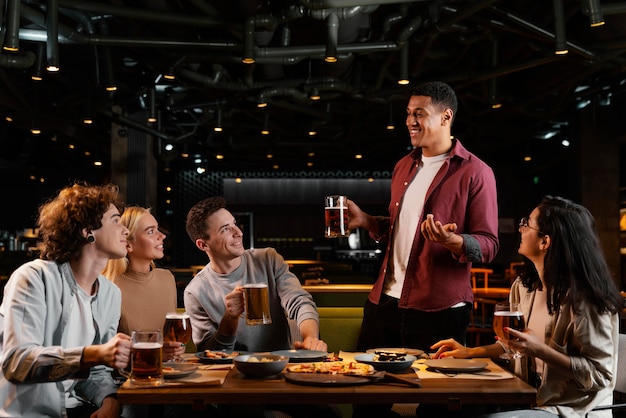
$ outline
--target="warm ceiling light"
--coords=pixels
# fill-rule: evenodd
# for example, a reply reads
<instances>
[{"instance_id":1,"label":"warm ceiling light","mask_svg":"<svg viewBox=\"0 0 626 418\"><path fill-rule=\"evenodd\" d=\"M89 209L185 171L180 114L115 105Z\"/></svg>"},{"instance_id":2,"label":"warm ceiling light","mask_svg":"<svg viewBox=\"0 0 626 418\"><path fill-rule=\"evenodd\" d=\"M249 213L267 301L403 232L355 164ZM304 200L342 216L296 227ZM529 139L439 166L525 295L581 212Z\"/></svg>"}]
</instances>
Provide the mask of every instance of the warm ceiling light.
<instances>
[{"instance_id":1,"label":"warm ceiling light","mask_svg":"<svg viewBox=\"0 0 626 418\"><path fill-rule=\"evenodd\" d=\"M33 127L30 131L33 135L37 135L41 134L41 130L38 128Z\"/></svg>"},{"instance_id":2,"label":"warm ceiling light","mask_svg":"<svg viewBox=\"0 0 626 418\"><path fill-rule=\"evenodd\" d=\"M408 42L405 42L400 52L400 74L399 78L397 82L400 85L407 85L410 83L409 76L409 44Z\"/></svg>"},{"instance_id":3,"label":"warm ceiling light","mask_svg":"<svg viewBox=\"0 0 626 418\"><path fill-rule=\"evenodd\" d=\"M90 125L93 124L93 119L89 118L90 117L86 117L83 119L83 123L86 125Z\"/></svg>"},{"instance_id":4,"label":"warm ceiling light","mask_svg":"<svg viewBox=\"0 0 626 418\"><path fill-rule=\"evenodd\" d=\"M215 158L218 160L223 160L225 158L223 154L219 154L219 153L215 155Z\"/></svg>"},{"instance_id":5,"label":"warm ceiling light","mask_svg":"<svg viewBox=\"0 0 626 418\"><path fill-rule=\"evenodd\" d=\"M6 17L3 37L4 39L3 50L10 52L17 52L19 49L19 40L20 18L20 1L9 1L2 3L4 8L6 5Z\"/></svg>"},{"instance_id":6,"label":"warm ceiling light","mask_svg":"<svg viewBox=\"0 0 626 418\"><path fill-rule=\"evenodd\" d=\"M327 18L326 25L327 23L327 35L325 56L324 60L328 63L334 63L338 61L337 56L338 33L339 21L338 17L336 13L330 13Z\"/></svg>"},{"instance_id":7,"label":"warm ceiling light","mask_svg":"<svg viewBox=\"0 0 626 418\"><path fill-rule=\"evenodd\" d=\"M156 110L156 89L153 87L148 90L148 110L149 112L147 120L150 123L156 123L157 121Z\"/></svg>"},{"instance_id":8,"label":"warm ceiling light","mask_svg":"<svg viewBox=\"0 0 626 418\"><path fill-rule=\"evenodd\" d=\"M566 44L566 35L564 13L562 0L553 0L553 6L555 18L555 55L564 55L568 53L568 50Z\"/></svg>"},{"instance_id":9,"label":"warm ceiling light","mask_svg":"<svg viewBox=\"0 0 626 418\"><path fill-rule=\"evenodd\" d=\"M60 71L60 67L56 65L52 64L48 64L46 68L47 71L50 72L58 72Z\"/></svg>"},{"instance_id":10,"label":"warm ceiling light","mask_svg":"<svg viewBox=\"0 0 626 418\"><path fill-rule=\"evenodd\" d=\"M216 126L214 127L214 131L217 132L221 132L223 131L222 122L222 114L221 109L217 109L216 114Z\"/></svg>"},{"instance_id":11,"label":"warm ceiling light","mask_svg":"<svg viewBox=\"0 0 626 418\"><path fill-rule=\"evenodd\" d=\"M355 159L362 159L363 157L363 155L361 154L355 154Z\"/></svg>"},{"instance_id":12,"label":"warm ceiling light","mask_svg":"<svg viewBox=\"0 0 626 418\"><path fill-rule=\"evenodd\" d=\"M587 13L589 17L590 23L590 27L596 27L604 25L605 23L601 7L599 0L587 0Z\"/></svg>"},{"instance_id":13,"label":"warm ceiling light","mask_svg":"<svg viewBox=\"0 0 626 418\"><path fill-rule=\"evenodd\" d=\"M319 93L318 89L313 89L310 94L309 97L310 100L316 101L321 99L321 97Z\"/></svg>"},{"instance_id":14,"label":"warm ceiling light","mask_svg":"<svg viewBox=\"0 0 626 418\"><path fill-rule=\"evenodd\" d=\"M9 123L12 123L13 122L13 118L12 117L7 115L6 117L5 115L5 121Z\"/></svg>"}]
</instances>

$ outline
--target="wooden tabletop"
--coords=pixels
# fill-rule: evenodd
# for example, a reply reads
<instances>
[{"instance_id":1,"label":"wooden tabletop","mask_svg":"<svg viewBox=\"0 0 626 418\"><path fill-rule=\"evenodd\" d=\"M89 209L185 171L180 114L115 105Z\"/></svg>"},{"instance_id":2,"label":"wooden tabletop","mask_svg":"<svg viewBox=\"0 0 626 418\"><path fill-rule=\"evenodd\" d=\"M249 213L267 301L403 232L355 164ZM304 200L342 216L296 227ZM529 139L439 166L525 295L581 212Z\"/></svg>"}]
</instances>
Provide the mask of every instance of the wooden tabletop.
<instances>
[{"instance_id":1,"label":"wooden tabletop","mask_svg":"<svg viewBox=\"0 0 626 418\"><path fill-rule=\"evenodd\" d=\"M265 379L247 378L235 369L231 369L222 385L210 386L143 388L134 389L123 385L118 392L118 400L124 404L192 404L197 409L209 404L262 403L310 403L312 398L329 404L358 403L363 404L386 403L421 403L448 404L450 408L457 408L465 404L515 404L529 406L536 401L536 390L518 378L473 380L460 378L421 379L422 387L417 388L393 383L374 383L346 386L316 386L295 384L286 381L282 375L277 378ZM408 375L415 377L414 372Z\"/></svg>"},{"instance_id":2,"label":"wooden tabletop","mask_svg":"<svg viewBox=\"0 0 626 418\"><path fill-rule=\"evenodd\" d=\"M303 285L303 290L304 289L310 293L368 293L371 291L373 284L322 284L320 285Z\"/></svg>"},{"instance_id":3,"label":"wooden tabletop","mask_svg":"<svg viewBox=\"0 0 626 418\"><path fill-rule=\"evenodd\" d=\"M477 297L500 300L501 299L508 299L510 291L510 287L496 287L484 288L478 287L472 290L475 297Z\"/></svg>"}]
</instances>

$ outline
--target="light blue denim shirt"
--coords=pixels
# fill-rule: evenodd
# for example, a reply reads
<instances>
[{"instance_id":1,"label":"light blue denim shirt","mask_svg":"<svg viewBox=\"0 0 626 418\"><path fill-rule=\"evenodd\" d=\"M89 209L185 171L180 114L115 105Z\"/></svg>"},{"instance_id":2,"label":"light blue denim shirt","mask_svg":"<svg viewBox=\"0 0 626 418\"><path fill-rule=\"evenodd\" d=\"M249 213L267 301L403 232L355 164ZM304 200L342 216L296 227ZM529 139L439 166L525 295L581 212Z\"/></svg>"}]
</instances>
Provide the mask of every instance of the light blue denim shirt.
<instances>
[{"instance_id":1,"label":"light blue denim shirt","mask_svg":"<svg viewBox=\"0 0 626 418\"><path fill-rule=\"evenodd\" d=\"M11 276L5 288L4 298L0 310L0 336L1 358L0 389L0 417L66 417L65 396L62 381L68 379L78 379L74 389L77 395L99 407L105 397L118 391L109 368L104 366L92 367L89 373L79 371L82 354L84 347L63 347L62 343L72 306L77 285L68 263L59 264L52 261L34 260L19 267ZM121 306L121 291L103 276L99 276L97 287L97 294L92 301L92 311L96 334L93 344L104 344L117 333Z\"/></svg>"}]
</instances>

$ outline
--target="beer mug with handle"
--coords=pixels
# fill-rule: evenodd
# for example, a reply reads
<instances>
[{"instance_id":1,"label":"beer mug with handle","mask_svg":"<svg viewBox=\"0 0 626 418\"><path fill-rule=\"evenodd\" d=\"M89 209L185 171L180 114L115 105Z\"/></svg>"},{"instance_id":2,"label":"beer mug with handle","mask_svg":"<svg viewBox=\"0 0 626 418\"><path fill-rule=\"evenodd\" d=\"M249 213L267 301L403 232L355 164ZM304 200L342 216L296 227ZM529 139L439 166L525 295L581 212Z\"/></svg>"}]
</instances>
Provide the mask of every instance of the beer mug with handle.
<instances>
[{"instance_id":1,"label":"beer mug with handle","mask_svg":"<svg viewBox=\"0 0 626 418\"><path fill-rule=\"evenodd\" d=\"M164 383L162 368L162 356L163 338L161 330L138 330L131 333L131 353L130 372L120 369L119 372L130 380L131 385L140 386L157 386Z\"/></svg>"}]
</instances>

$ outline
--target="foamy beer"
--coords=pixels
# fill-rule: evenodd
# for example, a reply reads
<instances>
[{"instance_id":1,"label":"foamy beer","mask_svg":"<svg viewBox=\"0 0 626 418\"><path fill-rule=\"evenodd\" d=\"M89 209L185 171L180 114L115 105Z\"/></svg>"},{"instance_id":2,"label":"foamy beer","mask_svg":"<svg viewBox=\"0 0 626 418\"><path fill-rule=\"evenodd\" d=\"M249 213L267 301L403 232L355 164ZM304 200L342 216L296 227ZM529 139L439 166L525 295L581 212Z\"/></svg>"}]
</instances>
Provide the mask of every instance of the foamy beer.
<instances>
[{"instance_id":1,"label":"foamy beer","mask_svg":"<svg viewBox=\"0 0 626 418\"><path fill-rule=\"evenodd\" d=\"M350 233L348 226L349 219L348 216L347 197L339 195L325 196L325 238L349 237Z\"/></svg>"},{"instance_id":2,"label":"foamy beer","mask_svg":"<svg viewBox=\"0 0 626 418\"><path fill-rule=\"evenodd\" d=\"M132 343L131 366L130 380L132 384L143 386L154 386L162 384L164 382L162 370L162 350L163 342L161 330L150 330L148 331L133 331L131 337Z\"/></svg>"},{"instance_id":3,"label":"foamy beer","mask_svg":"<svg viewBox=\"0 0 626 418\"><path fill-rule=\"evenodd\" d=\"M244 285L244 294L246 317L246 323L250 325L272 324L270 312L268 288L267 283L250 283Z\"/></svg>"},{"instance_id":4,"label":"foamy beer","mask_svg":"<svg viewBox=\"0 0 626 418\"><path fill-rule=\"evenodd\" d=\"M192 332L189 314L185 313L171 312L166 314L163 332L163 341L172 341L179 342L186 345L190 340L192 336ZM177 362L181 362L185 360L180 356L176 356L170 360Z\"/></svg>"}]
</instances>

